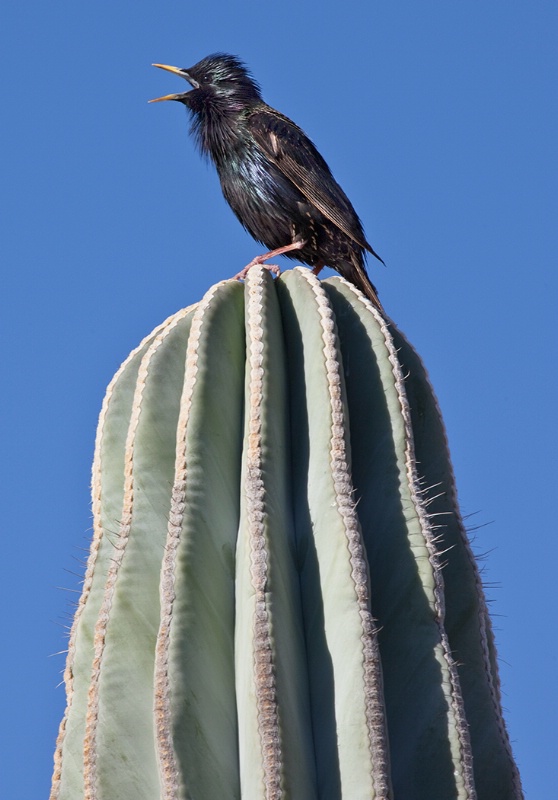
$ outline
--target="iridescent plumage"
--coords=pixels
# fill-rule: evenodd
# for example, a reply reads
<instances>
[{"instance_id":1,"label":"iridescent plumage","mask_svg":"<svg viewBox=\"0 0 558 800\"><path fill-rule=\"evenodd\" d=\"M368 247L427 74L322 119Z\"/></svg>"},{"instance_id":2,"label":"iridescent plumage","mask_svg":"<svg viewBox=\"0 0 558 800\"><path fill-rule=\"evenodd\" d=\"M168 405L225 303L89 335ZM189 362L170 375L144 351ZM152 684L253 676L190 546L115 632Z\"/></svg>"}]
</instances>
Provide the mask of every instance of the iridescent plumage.
<instances>
[{"instance_id":1,"label":"iridescent plumage","mask_svg":"<svg viewBox=\"0 0 558 800\"><path fill-rule=\"evenodd\" d=\"M334 269L360 289L380 308L377 293L365 270L365 250L381 260L366 240L361 222L348 198L334 178L327 164L305 133L288 118L264 103L259 86L239 59L228 54L215 54L205 58L189 69L155 65L179 75L191 84L192 90L156 99L180 101L192 114L192 132L202 153L213 161L218 171L224 196L241 223L255 239L273 251L281 249L287 257L299 260L313 267L316 274L326 265ZM253 262L261 263L263 256Z\"/></svg>"}]
</instances>

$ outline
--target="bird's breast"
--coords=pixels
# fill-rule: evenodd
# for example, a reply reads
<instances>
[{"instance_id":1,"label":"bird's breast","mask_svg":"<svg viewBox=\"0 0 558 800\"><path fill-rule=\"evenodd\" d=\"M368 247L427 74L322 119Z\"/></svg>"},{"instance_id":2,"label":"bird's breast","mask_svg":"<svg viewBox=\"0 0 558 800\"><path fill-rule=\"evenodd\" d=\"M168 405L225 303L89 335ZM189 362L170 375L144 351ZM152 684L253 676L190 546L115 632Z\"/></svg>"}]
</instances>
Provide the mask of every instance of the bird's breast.
<instances>
[{"instance_id":1,"label":"bird's breast","mask_svg":"<svg viewBox=\"0 0 558 800\"><path fill-rule=\"evenodd\" d=\"M266 158L264 154L246 149L242 152L234 152L217 167L224 196L239 220L255 239L263 243L270 249L289 244L292 238L292 223L300 193Z\"/></svg>"},{"instance_id":2,"label":"bird's breast","mask_svg":"<svg viewBox=\"0 0 558 800\"><path fill-rule=\"evenodd\" d=\"M286 211L301 199L301 195L299 191L279 170L276 166L269 161L263 152L249 148L245 148L240 151L233 152L223 165L218 168L223 190L232 207L237 194L241 193L247 198L255 202L271 207L282 208ZM228 199L232 193L234 200Z\"/></svg>"}]
</instances>

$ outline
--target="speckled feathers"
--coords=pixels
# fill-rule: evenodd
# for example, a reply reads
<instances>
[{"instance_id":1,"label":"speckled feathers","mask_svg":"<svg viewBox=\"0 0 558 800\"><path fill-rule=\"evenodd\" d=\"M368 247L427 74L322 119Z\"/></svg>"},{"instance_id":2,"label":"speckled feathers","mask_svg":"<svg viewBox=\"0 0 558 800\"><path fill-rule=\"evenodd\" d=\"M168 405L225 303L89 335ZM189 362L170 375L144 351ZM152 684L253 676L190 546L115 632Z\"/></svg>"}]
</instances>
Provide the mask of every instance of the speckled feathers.
<instances>
[{"instance_id":1,"label":"speckled feathers","mask_svg":"<svg viewBox=\"0 0 558 800\"><path fill-rule=\"evenodd\" d=\"M190 91L164 97L182 102L192 114L192 132L202 153L210 158L216 166L225 198L241 223L255 239L271 250L285 246L294 241L305 241L301 248L285 255L314 267L316 274L326 264L352 282L380 307L375 288L368 278L365 267L365 250L379 258L367 241L360 221L350 201L334 178L327 164L305 133L288 118L264 103L259 86L241 61L235 56L219 53L206 57L189 69L165 68L184 77L193 86Z\"/></svg>"}]
</instances>

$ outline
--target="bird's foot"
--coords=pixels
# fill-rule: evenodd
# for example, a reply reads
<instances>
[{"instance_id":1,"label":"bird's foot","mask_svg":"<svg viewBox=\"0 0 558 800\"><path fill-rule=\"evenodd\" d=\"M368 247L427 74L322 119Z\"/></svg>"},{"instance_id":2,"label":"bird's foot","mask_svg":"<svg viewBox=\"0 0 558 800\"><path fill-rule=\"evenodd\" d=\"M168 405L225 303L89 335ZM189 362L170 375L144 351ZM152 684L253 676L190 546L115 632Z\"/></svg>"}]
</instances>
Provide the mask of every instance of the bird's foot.
<instances>
[{"instance_id":1,"label":"bird's foot","mask_svg":"<svg viewBox=\"0 0 558 800\"><path fill-rule=\"evenodd\" d=\"M263 264L259 257L254 259L247 265L238 273L232 279L239 280L245 280L246 277L249 271L252 267L260 265L271 272L277 277L279 277L281 273L280 266L273 264Z\"/></svg>"},{"instance_id":2,"label":"bird's foot","mask_svg":"<svg viewBox=\"0 0 558 800\"><path fill-rule=\"evenodd\" d=\"M289 252L302 249L306 245L306 240L299 240L283 247L265 253L256 257L238 273L233 278L239 280L244 280L249 270L253 267L259 265L263 266L277 276L279 276L281 272L278 265L263 263L270 258Z\"/></svg>"}]
</instances>

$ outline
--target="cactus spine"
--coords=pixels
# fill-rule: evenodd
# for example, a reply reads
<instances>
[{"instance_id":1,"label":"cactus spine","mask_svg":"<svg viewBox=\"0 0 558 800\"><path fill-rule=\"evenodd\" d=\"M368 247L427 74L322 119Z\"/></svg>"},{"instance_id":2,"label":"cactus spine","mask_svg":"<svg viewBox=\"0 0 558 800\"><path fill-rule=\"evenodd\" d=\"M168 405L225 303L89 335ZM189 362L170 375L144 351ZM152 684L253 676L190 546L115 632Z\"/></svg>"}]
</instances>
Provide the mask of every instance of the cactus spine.
<instances>
[{"instance_id":1,"label":"cactus spine","mask_svg":"<svg viewBox=\"0 0 558 800\"><path fill-rule=\"evenodd\" d=\"M94 536L81 598L72 629L65 677L68 701L57 744L51 800L262 798L291 798L515 800L523 796L502 715L493 637L479 576L460 517L442 420L423 365L406 340L357 290L338 277L321 283L307 270L296 268L274 282L265 270L253 268L244 286L230 281L214 286L199 304L170 317L130 355L109 386L100 417L93 470Z\"/></svg>"}]
</instances>

